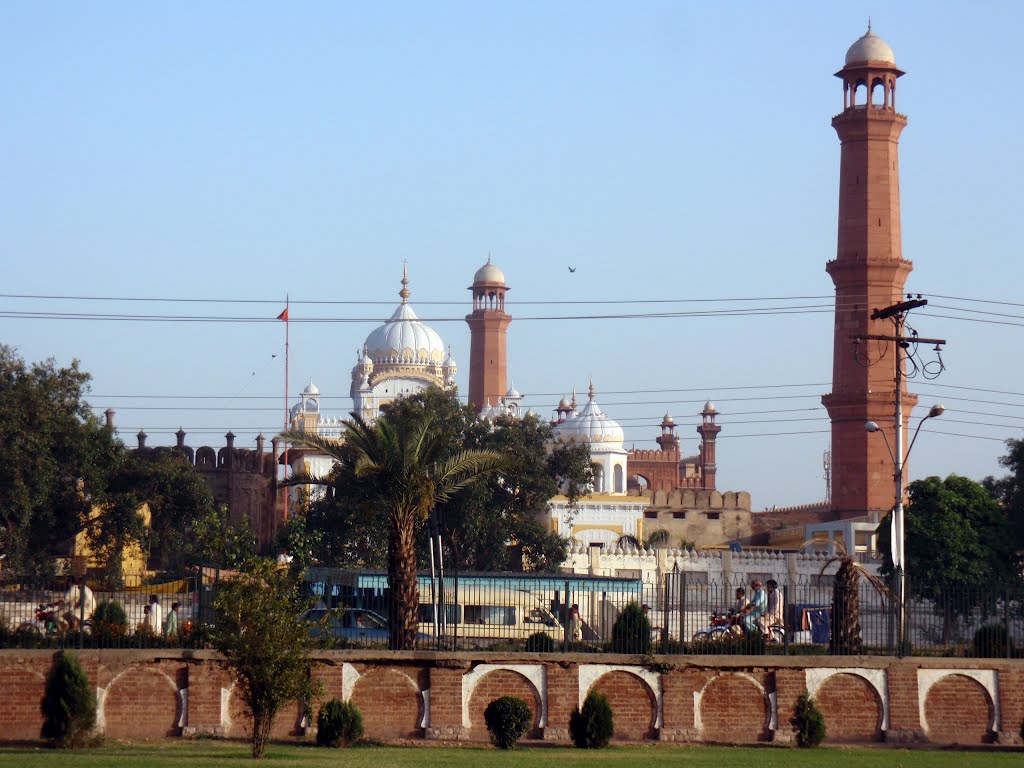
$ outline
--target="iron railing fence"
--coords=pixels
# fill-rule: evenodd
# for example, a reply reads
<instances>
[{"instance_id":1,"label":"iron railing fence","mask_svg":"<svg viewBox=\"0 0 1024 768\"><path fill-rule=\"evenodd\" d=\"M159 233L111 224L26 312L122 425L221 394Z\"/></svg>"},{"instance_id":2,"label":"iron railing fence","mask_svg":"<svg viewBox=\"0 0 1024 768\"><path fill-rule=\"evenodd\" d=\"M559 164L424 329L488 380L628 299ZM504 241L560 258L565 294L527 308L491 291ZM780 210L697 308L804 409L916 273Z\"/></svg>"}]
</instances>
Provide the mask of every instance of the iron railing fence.
<instances>
[{"instance_id":1,"label":"iron railing fence","mask_svg":"<svg viewBox=\"0 0 1024 768\"><path fill-rule=\"evenodd\" d=\"M758 573L760 580L776 579L784 607L781 628L753 634L728 612L737 607L736 588L746 589L745 601L751 597L750 573L732 579L710 580L704 572L673 572L655 584L638 579L566 574L447 574L442 582L425 574L419 576L416 648L426 649L602 653L614 651L677 654L765 653L770 654L828 654L836 617L832 575L792 578ZM204 647L207 628L216 620L211 605L220 579L216 571L207 568L187 578L154 584L152 578L129 576L116 586L89 580L96 608L83 625L68 614L67 587L63 582L41 583L4 576L0 586L0 646L29 648L94 647L103 648ZM856 615L862 652L879 655L909 654L1021 658L1024 653L1024 589L965 589L929 590L908 582L905 621L907 642L899 643L901 610L893 590L860 581L855 611L845 599L845 615ZM321 646L387 648L390 636L391 594L385 573L316 568L306 574L306 588L314 607L303 617ZM178 632L172 635L146 629L144 608L154 593L161 608L164 629L173 603L178 603ZM630 622L638 615L646 617L648 627Z\"/></svg>"},{"instance_id":2,"label":"iron railing fence","mask_svg":"<svg viewBox=\"0 0 1024 768\"><path fill-rule=\"evenodd\" d=\"M37 648L110 648L203 647L203 634L201 628L210 615L211 584L204 588L199 574L178 579L154 581L150 575L128 574L114 583L92 578L85 580L88 590L84 601L78 599L79 594L66 578L43 580L36 578L19 578L6 573L0 581L0 647ZM152 604L154 595L160 611L159 627L154 626L153 618L146 622L146 606ZM177 616L177 630L169 632L169 614L173 609Z\"/></svg>"}]
</instances>

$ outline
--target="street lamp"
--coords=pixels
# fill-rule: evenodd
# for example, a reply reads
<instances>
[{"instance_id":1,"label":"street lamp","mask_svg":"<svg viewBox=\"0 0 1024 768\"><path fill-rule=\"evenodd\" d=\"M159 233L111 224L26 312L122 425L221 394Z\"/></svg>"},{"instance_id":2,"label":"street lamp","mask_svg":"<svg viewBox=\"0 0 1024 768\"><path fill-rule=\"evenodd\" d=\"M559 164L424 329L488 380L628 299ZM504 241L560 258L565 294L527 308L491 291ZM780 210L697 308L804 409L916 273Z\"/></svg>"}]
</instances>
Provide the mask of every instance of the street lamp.
<instances>
[{"instance_id":1,"label":"street lamp","mask_svg":"<svg viewBox=\"0 0 1024 768\"><path fill-rule=\"evenodd\" d=\"M894 466L895 496L895 503L890 530L890 552L894 567L897 569L897 598L900 609L899 620L900 649L905 639L906 623L905 619L906 589L905 538L903 497L904 495L904 468L922 425L926 420L942 415L945 411L943 404L935 404L919 422L906 452L902 451L902 413L898 410L896 424L896 453L891 449L886 435L875 421L865 422L865 431L881 433Z\"/></svg>"}]
</instances>

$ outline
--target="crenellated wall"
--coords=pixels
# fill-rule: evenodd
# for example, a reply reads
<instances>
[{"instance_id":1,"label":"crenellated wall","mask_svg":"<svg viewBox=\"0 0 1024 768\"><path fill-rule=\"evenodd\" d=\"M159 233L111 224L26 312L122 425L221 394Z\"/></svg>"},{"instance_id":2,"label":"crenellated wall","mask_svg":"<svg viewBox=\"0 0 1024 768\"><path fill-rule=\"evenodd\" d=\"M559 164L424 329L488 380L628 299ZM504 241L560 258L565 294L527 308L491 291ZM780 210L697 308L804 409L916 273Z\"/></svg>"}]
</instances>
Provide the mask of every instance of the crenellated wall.
<instances>
[{"instance_id":1,"label":"crenellated wall","mask_svg":"<svg viewBox=\"0 0 1024 768\"><path fill-rule=\"evenodd\" d=\"M614 710L616 740L735 743L792 742L789 720L798 695L810 691L825 716L829 743L888 741L903 743L1020 744L1024 707L1024 661L863 657L658 657L654 660L626 655L455 654L336 651L316 654L313 672L323 683L326 697L354 701L362 712L367 736L382 740L411 738L486 741L482 710L500 695L516 695L526 700L534 716L529 738L566 742L570 715L592 689L605 692ZM232 679L215 653L203 651L110 651L83 651L79 657L98 695L100 731L112 739L207 735L244 738L249 727ZM0 712L0 740L37 740L41 734L40 700L54 655L51 651L0 651L0 686L7 702ZM282 710L274 727L274 738L306 738L312 735L308 716L298 701Z\"/></svg>"}]
</instances>

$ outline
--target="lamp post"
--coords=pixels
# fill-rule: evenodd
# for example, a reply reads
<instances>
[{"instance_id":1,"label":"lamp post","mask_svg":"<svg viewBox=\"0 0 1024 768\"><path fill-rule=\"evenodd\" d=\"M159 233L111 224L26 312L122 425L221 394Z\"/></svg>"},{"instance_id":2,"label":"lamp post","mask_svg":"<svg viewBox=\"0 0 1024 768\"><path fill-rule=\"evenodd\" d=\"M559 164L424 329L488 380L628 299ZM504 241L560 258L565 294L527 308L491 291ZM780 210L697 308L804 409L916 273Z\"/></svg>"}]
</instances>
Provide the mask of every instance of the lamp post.
<instances>
[{"instance_id":1,"label":"lamp post","mask_svg":"<svg viewBox=\"0 0 1024 768\"><path fill-rule=\"evenodd\" d=\"M894 466L895 502L890 532L890 553L897 575L897 599L899 607L899 649L903 650L906 632L906 574L905 551L904 506L904 468L922 425L926 420L940 416L945 410L943 405L935 404L919 422L906 452L903 451L902 419L901 403L897 399L896 430L896 452L891 449L886 435L875 421L869 421L864 424L867 432L881 432Z\"/></svg>"}]
</instances>

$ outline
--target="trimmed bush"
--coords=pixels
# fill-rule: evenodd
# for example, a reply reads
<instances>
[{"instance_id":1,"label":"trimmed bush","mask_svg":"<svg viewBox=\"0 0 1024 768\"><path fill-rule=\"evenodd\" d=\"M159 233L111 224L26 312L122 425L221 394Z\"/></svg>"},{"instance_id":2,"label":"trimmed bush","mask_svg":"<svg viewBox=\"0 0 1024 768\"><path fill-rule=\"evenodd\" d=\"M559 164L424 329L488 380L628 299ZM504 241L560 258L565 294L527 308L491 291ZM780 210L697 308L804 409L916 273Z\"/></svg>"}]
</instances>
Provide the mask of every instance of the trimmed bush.
<instances>
[{"instance_id":1,"label":"trimmed bush","mask_svg":"<svg viewBox=\"0 0 1024 768\"><path fill-rule=\"evenodd\" d=\"M810 748L818 746L826 736L826 729L824 716L816 706L812 697L804 692L797 700L790 723L796 731L796 744L802 748Z\"/></svg>"},{"instance_id":2,"label":"trimmed bush","mask_svg":"<svg viewBox=\"0 0 1024 768\"><path fill-rule=\"evenodd\" d=\"M651 635L651 625L641 606L635 602L630 602L616 620L612 628L612 638L609 648L610 652L649 654L652 648Z\"/></svg>"},{"instance_id":3,"label":"trimmed bush","mask_svg":"<svg viewBox=\"0 0 1024 768\"><path fill-rule=\"evenodd\" d=\"M972 655L977 657L1004 658L1013 654L1013 640L1009 635L1005 625L992 623L982 626L975 633L972 645Z\"/></svg>"},{"instance_id":4,"label":"trimmed bush","mask_svg":"<svg viewBox=\"0 0 1024 768\"><path fill-rule=\"evenodd\" d=\"M99 602L93 615L92 626L92 636L96 644L102 646L119 645L127 633L127 616L124 608L118 601L106 600Z\"/></svg>"},{"instance_id":5,"label":"trimmed bush","mask_svg":"<svg viewBox=\"0 0 1024 768\"><path fill-rule=\"evenodd\" d=\"M525 651L530 652L538 652L549 653L554 651L555 644L553 638L545 632L537 632L530 635L527 639L525 645Z\"/></svg>"},{"instance_id":6,"label":"trimmed bush","mask_svg":"<svg viewBox=\"0 0 1024 768\"><path fill-rule=\"evenodd\" d=\"M593 690L585 699L582 710L575 709L570 719L569 730L571 738L577 747L590 749L607 747L614 732L613 714L612 709L605 695Z\"/></svg>"},{"instance_id":7,"label":"trimmed bush","mask_svg":"<svg viewBox=\"0 0 1024 768\"><path fill-rule=\"evenodd\" d=\"M351 702L342 702L338 699L333 699L320 707L317 719L317 742L319 746L343 747L361 738L363 734L363 726L361 713L356 705Z\"/></svg>"},{"instance_id":8,"label":"trimmed bush","mask_svg":"<svg viewBox=\"0 0 1024 768\"><path fill-rule=\"evenodd\" d=\"M96 722L97 704L95 695L76 655L61 650L56 656L55 664L47 679L41 709L44 717L43 736L52 740L56 746L67 748L86 746L92 741L92 732Z\"/></svg>"},{"instance_id":9,"label":"trimmed bush","mask_svg":"<svg viewBox=\"0 0 1024 768\"><path fill-rule=\"evenodd\" d=\"M500 749L511 749L526 732L533 721L533 716L528 704L521 698L510 696L503 696L490 702L484 712L484 718L492 743Z\"/></svg>"}]
</instances>

